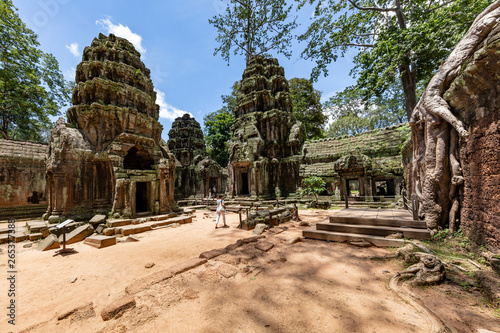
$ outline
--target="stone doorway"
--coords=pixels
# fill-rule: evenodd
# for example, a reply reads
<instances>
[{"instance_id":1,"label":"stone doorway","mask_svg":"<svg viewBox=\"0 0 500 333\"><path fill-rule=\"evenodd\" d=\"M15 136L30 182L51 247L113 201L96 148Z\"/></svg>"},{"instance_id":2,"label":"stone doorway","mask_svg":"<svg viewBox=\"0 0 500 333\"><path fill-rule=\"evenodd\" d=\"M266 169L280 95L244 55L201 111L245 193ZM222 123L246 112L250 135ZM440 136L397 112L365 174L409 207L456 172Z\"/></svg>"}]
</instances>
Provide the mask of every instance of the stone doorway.
<instances>
[{"instance_id":1,"label":"stone doorway","mask_svg":"<svg viewBox=\"0 0 500 333\"><path fill-rule=\"evenodd\" d=\"M249 195L248 177L248 173L246 172L242 172L241 175L241 187L240 194L243 195Z\"/></svg>"},{"instance_id":2,"label":"stone doorway","mask_svg":"<svg viewBox=\"0 0 500 333\"><path fill-rule=\"evenodd\" d=\"M149 211L148 202L148 188L149 183L145 182L137 182L136 185L136 213L146 212Z\"/></svg>"},{"instance_id":3,"label":"stone doorway","mask_svg":"<svg viewBox=\"0 0 500 333\"><path fill-rule=\"evenodd\" d=\"M395 184L394 179L385 179L387 180L375 181L376 196L393 197L394 197L396 193L395 188Z\"/></svg>"}]
</instances>

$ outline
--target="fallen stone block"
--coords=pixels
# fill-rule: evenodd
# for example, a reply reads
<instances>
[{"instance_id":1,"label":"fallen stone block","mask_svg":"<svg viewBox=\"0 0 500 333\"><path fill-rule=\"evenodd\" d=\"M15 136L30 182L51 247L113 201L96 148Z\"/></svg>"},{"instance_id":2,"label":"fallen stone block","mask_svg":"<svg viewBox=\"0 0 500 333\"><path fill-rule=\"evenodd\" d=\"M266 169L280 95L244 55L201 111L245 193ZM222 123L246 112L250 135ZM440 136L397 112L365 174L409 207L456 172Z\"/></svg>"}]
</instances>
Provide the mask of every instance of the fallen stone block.
<instances>
[{"instance_id":1,"label":"fallen stone block","mask_svg":"<svg viewBox=\"0 0 500 333\"><path fill-rule=\"evenodd\" d=\"M269 242L261 241L263 242L258 242L255 246L255 248L260 250L266 252L273 248L274 246L275 245Z\"/></svg>"},{"instance_id":2,"label":"fallen stone block","mask_svg":"<svg viewBox=\"0 0 500 333\"><path fill-rule=\"evenodd\" d=\"M243 245L243 244L242 240L239 240L235 243L227 246L224 248L228 251L232 251Z\"/></svg>"},{"instance_id":3,"label":"fallen stone block","mask_svg":"<svg viewBox=\"0 0 500 333\"><path fill-rule=\"evenodd\" d=\"M27 221L26 223L26 227L29 232L32 233L38 233L42 231L40 230L47 228L47 226L45 222L39 221Z\"/></svg>"},{"instance_id":4,"label":"fallen stone block","mask_svg":"<svg viewBox=\"0 0 500 333\"><path fill-rule=\"evenodd\" d=\"M33 241L43 238L43 237L42 233L33 233L29 234L29 240L32 241Z\"/></svg>"},{"instance_id":5,"label":"fallen stone block","mask_svg":"<svg viewBox=\"0 0 500 333\"><path fill-rule=\"evenodd\" d=\"M292 238L287 241L286 244L291 245L296 243L302 241L302 237L298 236L293 238Z\"/></svg>"},{"instance_id":6,"label":"fallen stone block","mask_svg":"<svg viewBox=\"0 0 500 333\"><path fill-rule=\"evenodd\" d=\"M99 224L95 230L96 233L101 234L102 234L104 229L105 229L105 227L102 223L100 226Z\"/></svg>"},{"instance_id":7,"label":"fallen stone block","mask_svg":"<svg viewBox=\"0 0 500 333\"><path fill-rule=\"evenodd\" d=\"M248 244L249 243L259 241L257 240L262 239L266 237L263 235L258 235L260 236L255 236L242 239L241 240L244 244Z\"/></svg>"},{"instance_id":8,"label":"fallen stone block","mask_svg":"<svg viewBox=\"0 0 500 333\"><path fill-rule=\"evenodd\" d=\"M126 226L119 227L116 229L122 236L127 236L131 234L135 234L140 233L151 230L151 226L149 225L128 225Z\"/></svg>"},{"instance_id":9,"label":"fallen stone block","mask_svg":"<svg viewBox=\"0 0 500 333\"><path fill-rule=\"evenodd\" d=\"M116 245L116 237L114 236L109 236L98 235L94 236L90 236L88 237L84 240L84 244L97 248L102 248L114 245Z\"/></svg>"},{"instance_id":10,"label":"fallen stone block","mask_svg":"<svg viewBox=\"0 0 500 333\"><path fill-rule=\"evenodd\" d=\"M101 312L101 317L105 322L112 319L121 317L126 311L136 306L136 302L134 298L130 296L126 296L110 304L104 308Z\"/></svg>"},{"instance_id":11,"label":"fallen stone block","mask_svg":"<svg viewBox=\"0 0 500 333\"><path fill-rule=\"evenodd\" d=\"M170 269L173 275L181 274L182 273L197 267L207 262L207 260L206 259L196 258L192 258L178 265L171 267Z\"/></svg>"},{"instance_id":12,"label":"fallen stone block","mask_svg":"<svg viewBox=\"0 0 500 333\"><path fill-rule=\"evenodd\" d=\"M260 224L256 224L254 228L252 233L256 235L261 235L264 231L266 227L266 224L262 223L258 223Z\"/></svg>"},{"instance_id":13,"label":"fallen stone block","mask_svg":"<svg viewBox=\"0 0 500 333\"><path fill-rule=\"evenodd\" d=\"M93 234L94 230L94 229L91 225L87 224L79 227L72 231L68 234L66 234L66 245L72 244L77 242L82 241L89 236ZM59 242L62 243L63 239L63 235L59 236Z\"/></svg>"},{"instance_id":14,"label":"fallen stone block","mask_svg":"<svg viewBox=\"0 0 500 333\"><path fill-rule=\"evenodd\" d=\"M125 288L126 294L133 295L146 289L155 284L159 283L168 279L172 277L173 275L170 269L159 271L153 274L141 279L135 281L131 284Z\"/></svg>"},{"instance_id":15,"label":"fallen stone block","mask_svg":"<svg viewBox=\"0 0 500 333\"><path fill-rule=\"evenodd\" d=\"M107 226L110 227L114 228L116 227L128 225L132 224L133 219L122 219L118 220L108 220L107 222Z\"/></svg>"},{"instance_id":16,"label":"fallen stone block","mask_svg":"<svg viewBox=\"0 0 500 333\"><path fill-rule=\"evenodd\" d=\"M103 215L99 214L92 217L93 218L89 221L89 225L90 224L94 226L99 225L97 224L102 224L106 222L106 215Z\"/></svg>"},{"instance_id":17,"label":"fallen stone block","mask_svg":"<svg viewBox=\"0 0 500 333\"><path fill-rule=\"evenodd\" d=\"M56 236L51 234L38 244L38 248L36 248L40 251L45 251L58 248L60 247L60 244L57 237Z\"/></svg>"},{"instance_id":18,"label":"fallen stone block","mask_svg":"<svg viewBox=\"0 0 500 333\"><path fill-rule=\"evenodd\" d=\"M229 251L225 248L221 248L223 249L216 249L204 252L200 254L199 258L206 259L208 260L214 258L223 254L227 253Z\"/></svg>"},{"instance_id":19,"label":"fallen stone block","mask_svg":"<svg viewBox=\"0 0 500 333\"><path fill-rule=\"evenodd\" d=\"M101 232L106 236L110 236L115 235L115 228L106 228Z\"/></svg>"},{"instance_id":20,"label":"fallen stone block","mask_svg":"<svg viewBox=\"0 0 500 333\"><path fill-rule=\"evenodd\" d=\"M9 240L13 240L17 243L25 240L28 239L28 236L23 233L20 233L16 231L16 233L15 234L9 233L4 234L0 234L0 244L3 244L9 242Z\"/></svg>"},{"instance_id":21,"label":"fallen stone block","mask_svg":"<svg viewBox=\"0 0 500 333\"><path fill-rule=\"evenodd\" d=\"M270 233L278 234L283 232L289 228L283 227L274 227L269 230Z\"/></svg>"},{"instance_id":22,"label":"fallen stone block","mask_svg":"<svg viewBox=\"0 0 500 333\"><path fill-rule=\"evenodd\" d=\"M63 216L55 215L51 215L50 217L49 215L48 222L50 224L58 224L62 222L64 217Z\"/></svg>"},{"instance_id":23,"label":"fallen stone block","mask_svg":"<svg viewBox=\"0 0 500 333\"><path fill-rule=\"evenodd\" d=\"M74 230L83 225L84 225L84 222L73 222L66 225L65 230L67 235ZM55 228L55 226L53 226L49 228L49 232L52 234L56 235L57 237L61 236L63 232L63 228Z\"/></svg>"}]
</instances>

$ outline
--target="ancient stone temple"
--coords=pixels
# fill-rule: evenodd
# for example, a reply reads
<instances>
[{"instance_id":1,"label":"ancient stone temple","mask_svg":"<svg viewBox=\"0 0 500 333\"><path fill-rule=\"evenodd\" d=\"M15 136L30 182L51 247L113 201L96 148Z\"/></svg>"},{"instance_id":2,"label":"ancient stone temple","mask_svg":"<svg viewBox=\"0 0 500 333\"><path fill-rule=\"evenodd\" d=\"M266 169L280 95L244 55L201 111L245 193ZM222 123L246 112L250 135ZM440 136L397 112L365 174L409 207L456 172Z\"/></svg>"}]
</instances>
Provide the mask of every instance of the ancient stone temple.
<instances>
[{"instance_id":1,"label":"ancient stone temple","mask_svg":"<svg viewBox=\"0 0 500 333\"><path fill-rule=\"evenodd\" d=\"M295 119L292 113L292 104L289 93L288 83L284 75L284 70L274 58L269 59L259 56L255 56L250 59L249 63L242 76L241 86L237 99L237 112L235 121L233 126L234 130L230 145L229 179L230 185L230 192L232 196L248 195L255 197L271 198L282 196L295 192L299 181L299 170L300 154L304 138L304 125Z\"/></svg>"},{"instance_id":2,"label":"ancient stone temple","mask_svg":"<svg viewBox=\"0 0 500 333\"><path fill-rule=\"evenodd\" d=\"M60 117L51 133L47 171L48 213L54 215L88 216L98 211L111 212L123 216L132 216L142 212L163 213L175 209L173 180L175 173L174 158L161 138L162 126L158 121L159 106L155 104L156 95L148 70L140 59L140 55L129 41L111 34L107 37L101 34L84 50L82 62L77 67L72 101L74 105L67 110L67 123Z\"/></svg>"},{"instance_id":3,"label":"ancient stone temple","mask_svg":"<svg viewBox=\"0 0 500 333\"><path fill-rule=\"evenodd\" d=\"M344 199L346 193L350 196L359 197L359 200L379 200L383 197L395 197L400 195L403 181L403 166L401 156L401 147L410 137L410 126L404 124L370 131L355 135L317 140L305 143L303 147L303 158L300 168L300 179L312 176L320 177L325 181L327 190L329 195L334 195L337 200ZM357 200L355 197L350 200Z\"/></svg>"},{"instance_id":4,"label":"ancient stone temple","mask_svg":"<svg viewBox=\"0 0 500 333\"><path fill-rule=\"evenodd\" d=\"M227 179L224 175L223 168L217 163L209 158L207 153L202 131L199 123L187 113L181 117L176 118L169 133L168 147L171 153L175 155L176 161L175 196L176 199L184 199L197 196L202 197L208 195L209 189L215 187L219 193L225 190Z\"/></svg>"}]
</instances>

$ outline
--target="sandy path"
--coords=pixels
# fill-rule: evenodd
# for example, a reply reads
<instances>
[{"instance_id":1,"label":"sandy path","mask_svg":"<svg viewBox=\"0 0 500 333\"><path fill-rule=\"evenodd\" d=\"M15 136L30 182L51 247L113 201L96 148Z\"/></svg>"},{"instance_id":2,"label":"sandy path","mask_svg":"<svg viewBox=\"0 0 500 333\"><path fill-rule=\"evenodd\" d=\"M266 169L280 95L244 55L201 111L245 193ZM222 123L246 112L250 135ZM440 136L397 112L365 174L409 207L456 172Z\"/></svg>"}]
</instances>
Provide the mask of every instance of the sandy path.
<instances>
[{"instance_id":1,"label":"sandy path","mask_svg":"<svg viewBox=\"0 0 500 333\"><path fill-rule=\"evenodd\" d=\"M300 235L303 228L290 223L284 224L290 228L281 234L265 233L267 241L276 245L267 252L257 250L254 243L243 246L232 252L210 260L206 264L145 289L135 295L137 306L118 319L105 322L100 317L101 310L113 301L124 296L126 287L141 278L198 256L201 252L226 246L240 239L252 236L251 232L237 229L238 214L227 214L230 228L214 230L213 213L198 211L193 223L139 234L140 242L125 243L99 250L80 243L70 245L79 253L64 257L52 257L54 251L43 252L18 247L19 271L17 288L19 292L17 325L14 330L3 318L0 322L0 332L18 332L31 326L30 332L286 332L428 332L429 323L423 315L392 293L388 286L389 278L402 267L399 262L380 262L366 260L367 256L388 254L388 250L379 248L358 248L344 244L307 240L291 245L286 244L287 240ZM94 303L95 315L88 318L71 317L58 322L57 316L90 302ZM333 211L301 211L302 219L313 222L320 221ZM0 255L0 267L5 270L6 255ZM7 282L3 278L0 282L0 290L6 290ZM234 277L223 277L229 271L234 271ZM146 263L155 263L154 268L146 269Z\"/></svg>"}]
</instances>

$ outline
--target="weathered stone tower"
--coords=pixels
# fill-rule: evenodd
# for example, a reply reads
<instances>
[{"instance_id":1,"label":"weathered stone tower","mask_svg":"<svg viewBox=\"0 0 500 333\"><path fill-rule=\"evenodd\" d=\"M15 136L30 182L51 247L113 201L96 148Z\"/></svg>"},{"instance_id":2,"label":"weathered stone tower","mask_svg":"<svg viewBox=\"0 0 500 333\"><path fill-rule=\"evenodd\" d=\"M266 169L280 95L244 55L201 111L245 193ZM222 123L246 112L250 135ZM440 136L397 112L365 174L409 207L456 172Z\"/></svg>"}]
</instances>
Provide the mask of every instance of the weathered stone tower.
<instances>
[{"instance_id":1,"label":"weathered stone tower","mask_svg":"<svg viewBox=\"0 0 500 333\"><path fill-rule=\"evenodd\" d=\"M172 124L172 128L169 132L169 138L168 145L170 152L174 154L176 158L175 199L188 198L194 196L204 196L208 194L209 188L215 186L219 192L225 187L227 177L223 177L223 169L214 161L209 158L207 153L204 139L200 124L192 117L185 113L182 117L178 117Z\"/></svg>"},{"instance_id":2,"label":"weathered stone tower","mask_svg":"<svg viewBox=\"0 0 500 333\"><path fill-rule=\"evenodd\" d=\"M125 39L111 35L107 37L101 34L83 51L83 59L77 68L75 80L77 84L73 93L73 106L67 110L67 125L61 117L52 131L47 165L48 191L49 204L48 213L54 215L71 215L84 216L99 211L113 212L123 216L131 216L141 212L163 213L175 209L173 180L175 173L174 159L161 139L162 125L158 122L159 106L155 104L156 95L148 70L140 59L140 53Z\"/></svg>"},{"instance_id":3,"label":"weathered stone tower","mask_svg":"<svg viewBox=\"0 0 500 333\"><path fill-rule=\"evenodd\" d=\"M232 195L247 195L266 198L285 196L296 191L299 181L299 171L300 153L304 138L304 126L293 117L292 110L292 104L289 93L288 83L284 75L284 70L274 58L268 59L258 56L253 56L250 61L242 76L241 86L237 99L237 114L235 119L233 136L231 140L229 169L230 189Z\"/></svg>"}]
</instances>

